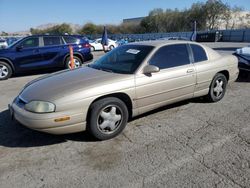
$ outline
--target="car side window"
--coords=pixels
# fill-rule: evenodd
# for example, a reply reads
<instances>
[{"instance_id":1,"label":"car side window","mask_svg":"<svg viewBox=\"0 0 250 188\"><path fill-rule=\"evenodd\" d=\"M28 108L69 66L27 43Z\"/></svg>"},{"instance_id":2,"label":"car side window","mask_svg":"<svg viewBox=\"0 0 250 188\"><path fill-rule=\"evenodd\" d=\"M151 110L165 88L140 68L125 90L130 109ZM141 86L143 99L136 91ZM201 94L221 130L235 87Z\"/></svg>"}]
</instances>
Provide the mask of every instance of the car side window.
<instances>
[{"instance_id":1,"label":"car side window","mask_svg":"<svg viewBox=\"0 0 250 188\"><path fill-rule=\"evenodd\" d=\"M154 65L160 68L160 69L164 69L174 67L190 64L189 54L187 48L186 44L175 44L173 45L169 45L162 47L154 54L149 63L150 65Z\"/></svg>"},{"instance_id":2,"label":"car side window","mask_svg":"<svg viewBox=\"0 0 250 188\"><path fill-rule=\"evenodd\" d=\"M63 45L61 37L57 37L45 36L47 37L43 37L44 42L44 46L61 45L62 43Z\"/></svg>"},{"instance_id":3,"label":"car side window","mask_svg":"<svg viewBox=\"0 0 250 188\"><path fill-rule=\"evenodd\" d=\"M39 47L39 38L37 37L32 37L34 38L29 38L25 40L22 42L21 42L20 46L22 46L22 48L28 48Z\"/></svg>"},{"instance_id":4,"label":"car side window","mask_svg":"<svg viewBox=\"0 0 250 188\"><path fill-rule=\"evenodd\" d=\"M195 63L198 62L209 60L208 59L205 51L201 46L192 44L190 45L193 53L194 61Z\"/></svg>"},{"instance_id":5,"label":"car side window","mask_svg":"<svg viewBox=\"0 0 250 188\"><path fill-rule=\"evenodd\" d=\"M79 43L79 39L76 38L71 36L65 36L63 37L66 43L69 44L75 44Z\"/></svg>"}]
</instances>

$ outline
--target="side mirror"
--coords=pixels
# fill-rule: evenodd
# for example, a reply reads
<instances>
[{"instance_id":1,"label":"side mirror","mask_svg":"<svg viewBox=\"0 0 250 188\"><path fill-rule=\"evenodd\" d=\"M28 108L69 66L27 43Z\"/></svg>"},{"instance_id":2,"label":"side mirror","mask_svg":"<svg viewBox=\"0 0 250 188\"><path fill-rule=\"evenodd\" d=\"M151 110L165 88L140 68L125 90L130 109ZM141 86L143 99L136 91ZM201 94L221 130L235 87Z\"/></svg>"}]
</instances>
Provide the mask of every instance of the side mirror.
<instances>
[{"instance_id":1,"label":"side mirror","mask_svg":"<svg viewBox=\"0 0 250 188\"><path fill-rule=\"evenodd\" d=\"M146 65L143 69L143 74L148 74L155 73L160 71L159 67L152 65Z\"/></svg>"},{"instance_id":2,"label":"side mirror","mask_svg":"<svg viewBox=\"0 0 250 188\"><path fill-rule=\"evenodd\" d=\"M23 48L23 46L17 46L16 49L16 51L21 51Z\"/></svg>"}]
</instances>

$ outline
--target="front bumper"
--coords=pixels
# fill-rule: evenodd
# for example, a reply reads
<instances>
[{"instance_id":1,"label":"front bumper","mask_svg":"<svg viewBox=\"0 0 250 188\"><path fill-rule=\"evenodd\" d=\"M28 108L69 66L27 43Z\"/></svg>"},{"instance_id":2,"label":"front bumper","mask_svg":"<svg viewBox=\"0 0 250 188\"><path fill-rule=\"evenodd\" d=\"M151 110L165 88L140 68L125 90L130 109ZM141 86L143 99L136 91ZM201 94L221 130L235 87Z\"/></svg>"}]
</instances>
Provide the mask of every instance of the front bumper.
<instances>
[{"instance_id":1,"label":"front bumper","mask_svg":"<svg viewBox=\"0 0 250 188\"><path fill-rule=\"evenodd\" d=\"M58 112L39 114L30 112L25 110L24 107L15 100L10 106L9 104L10 115L11 113L12 118L16 120L23 125L31 129L35 130L52 134L64 134L80 132L86 130L86 123L83 118L83 114L67 114L67 112ZM70 119L66 121L64 121L56 122L55 119L59 118L67 116L71 118Z\"/></svg>"}]
</instances>

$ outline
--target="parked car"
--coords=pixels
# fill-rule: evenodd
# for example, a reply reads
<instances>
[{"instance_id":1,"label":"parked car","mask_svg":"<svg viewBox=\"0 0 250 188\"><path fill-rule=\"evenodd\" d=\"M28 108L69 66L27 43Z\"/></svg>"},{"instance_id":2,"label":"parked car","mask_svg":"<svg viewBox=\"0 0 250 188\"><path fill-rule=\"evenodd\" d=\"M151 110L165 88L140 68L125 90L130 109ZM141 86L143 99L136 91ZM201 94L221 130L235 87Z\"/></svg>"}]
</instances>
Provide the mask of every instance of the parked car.
<instances>
[{"instance_id":1,"label":"parked car","mask_svg":"<svg viewBox=\"0 0 250 188\"><path fill-rule=\"evenodd\" d=\"M117 40L116 42L118 46L124 45L129 43L128 40L129 39L119 39L121 40Z\"/></svg>"},{"instance_id":2,"label":"parked car","mask_svg":"<svg viewBox=\"0 0 250 188\"><path fill-rule=\"evenodd\" d=\"M103 50L103 45L102 47L101 40L103 39L99 38L98 39L91 41L90 42L91 47L91 51L94 51ZM116 42L116 41L109 39L108 40L109 45L108 43L108 49L111 50L117 47L118 45Z\"/></svg>"},{"instance_id":3,"label":"parked car","mask_svg":"<svg viewBox=\"0 0 250 188\"><path fill-rule=\"evenodd\" d=\"M67 35L63 36L49 35L39 35L35 36L31 36L24 38L9 46L8 48L0 50L0 80L8 79L12 74L30 71L55 69L62 68L69 68L70 64L69 49L68 45L72 45L74 53L75 68L81 66L83 62L89 60L93 58L88 41L84 40L77 36L71 36Z\"/></svg>"},{"instance_id":4,"label":"parked car","mask_svg":"<svg viewBox=\"0 0 250 188\"><path fill-rule=\"evenodd\" d=\"M184 37L165 37L163 38L158 39L161 40L182 40L189 41L189 39Z\"/></svg>"},{"instance_id":5,"label":"parked car","mask_svg":"<svg viewBox=\"0 0 250 188\"><path fill-rule=\"evenodd\" d=\"M6 40L9 46L10 45L14 43L20 39L22 39L20 37L16 38L18 37L9 37L11 38L7 38Z\"/></svg>"},{"instance_id":6,"label":"parked car","mask_svg":"<svg viewBox=\"0 0 250 188\"><path fill-rule=\"evenodd\" d=\"M0 39L0 49L3 49L8 47L8 44L6 40L4 39Z\"/></svg>"},{"instance_id":7,"label":"parked car","mask_svg":"<svg viewBox=\"0 0 250 188\"><path fill-rule=\"evenodd\" d=\"M235 53L234 54L238 59L238 65L240 70L246 72L250 72L250 46L246 47L240 49L237 49Z\"/></svg>"},{"instance_id":8,"label":"parked car","mask_svg":"<svg viewBox=\"0 0 250 188\"><path fill-rule=\"evenodd\" d=\"M153 42L144 42L129 44L121 46L106 54L98 60L84 67L69 71L65 71L46 76L33 81L27 84L9 107L13 117L22 124L32 129L53 134L61 134L79 132L87 129L92 135L98 139L103 140L112 138L118 135L126 126L128 119L168 104L195 97L206 96L209 101L214 102L220 101L224 97L228 83L235 81L239 72L236 57L232 55L222 56L210 48L197 43L185 41L155 41Z\"/></svg>"}]
</instances>

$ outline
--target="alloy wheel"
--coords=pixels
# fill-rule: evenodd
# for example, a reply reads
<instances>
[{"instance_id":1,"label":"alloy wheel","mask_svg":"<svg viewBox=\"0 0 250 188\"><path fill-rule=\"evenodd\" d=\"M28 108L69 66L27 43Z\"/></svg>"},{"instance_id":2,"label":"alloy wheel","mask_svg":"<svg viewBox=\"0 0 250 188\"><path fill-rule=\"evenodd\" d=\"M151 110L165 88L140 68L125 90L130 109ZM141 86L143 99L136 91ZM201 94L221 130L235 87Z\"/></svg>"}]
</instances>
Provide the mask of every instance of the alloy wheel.
<instances>
[{"instance_id":1,"label":"alloy wheel","mask_svg":"<svg viewBox=\"0 0 250 188\"><path fill-rule=\"evenodd\" d=\"M214 85L213 92L215 97L219 98L223 94L224 88L224 83L222 79L217 79Z\"/></svg>"},{"instance_id":2,"label":"alloy wheel","mask_svg":"<svg viewBox=\"0 0 250 188\"><path fill-rule=\"evenodd\" d=\"M8 68L4 65L1 65L0 63L0 78L2 79L8 76L9 72Z\"/></svg>"},{"instance_id":3,"label":"alloy wheel","mask_svg":"<svg viewBox=\"0 0 250 188\"><path fill-rule=\"evenodd\" d=\"M79 68L81 66L81 62L77 59L74 58L74 68ZM68 66L70 69L71 65L71 61L68 62Z\"/></svg>"},{"instance_id":4,"label":"alloy wheel","mask_svg":"<svg viewBox=\"0 0 250 188\"><path fill-rule=\"evenodd\" d=\"M104 107L100 112L97 118L97 126L100 131L105 134L111 134L115 132L120 126L122 122L123 118L122 117L122 111L119 106L114 105L111 105Z\"/></svg>"}]
</instances>

